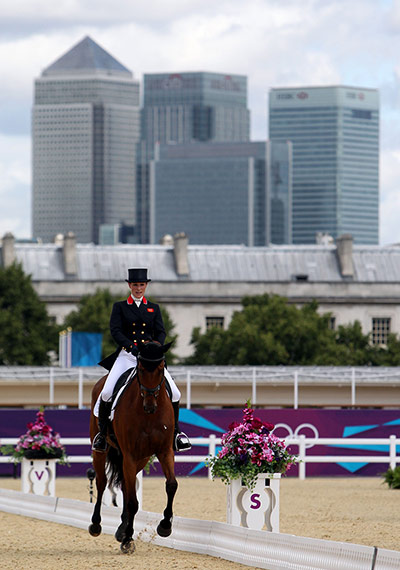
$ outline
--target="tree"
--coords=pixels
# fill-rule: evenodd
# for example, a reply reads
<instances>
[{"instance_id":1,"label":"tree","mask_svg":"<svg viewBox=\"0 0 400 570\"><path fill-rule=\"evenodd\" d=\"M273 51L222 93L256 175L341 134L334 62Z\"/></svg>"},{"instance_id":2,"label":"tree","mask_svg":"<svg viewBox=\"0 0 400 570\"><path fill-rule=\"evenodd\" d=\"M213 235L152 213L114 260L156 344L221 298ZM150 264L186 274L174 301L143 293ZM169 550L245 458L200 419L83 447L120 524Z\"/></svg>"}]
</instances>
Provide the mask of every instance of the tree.
<instances>
[{"instance_id":1,"label":"tree","mask_svg":"<svg viewBox=\"0 0 400 570\"><path fill-rule=\"evenodd\" d=\"M104 357L116 350L116 345L110 334L109 324L112 307L114 302L119 301L121 297L113 296L108 289L97 289L94 294L83 295L78 304L78 308L67 315L63 324L64 329L69 327L75 332L90 332L103 334L102 347L102 356Z\"/></svg>"},{"instance_id":2,"label":"tree","mask_svg":"<svg viewBox=\"0 0 400 570\"><path fill-rule=\"evenodd\" d=\"M7 268L0 268L0 365L49 365L49 351L57 349L58 339L56 326L52 323L47 311L45 303L41 301L33 287L30 276L25 275L20 264L15 263Z\"/></svg>"},{"instance_id":3,"label":"tree","mask_svg":"<svg viewBox=\"0 0 400 570\"><path fill-rule=\"evenodd\" d=\"M264 294L252 297L243 297L242 302L243 310L235 312L227 330L212 328L203 335L197 330L193 331L191 343L195 346L194 354L185 361L190 364L198 364L202 363L213 364L252 365L309 364L314 363L318 355L328 355L335 352L335 334L329 327L330 314L319 316L317 302L310 303L301 308L289 304L286 299L277 295Z\"/></svg>"},{"instance_id":4,"label":"tree","mask_svg":"<svg viewBox=\"0 0 400 570\"><path fill-rule=\"evenodd\" d=\"M361 324L357 322L339 327L337 332L329 328L330 312L321 316L318 312L318 304L314 301L299 308L288 303L287 299L276 295L265 295L242 298L242 310L234 313L227 330L212 328L202 335L198 328L193 330L191 342L194 347L194 353L184 361L188 364L221 365L394 365L400 364L400 341L393 335L389 335L387 347L378 347L370 344L370 335L362 333Z\"/></svg>"},{"instance_id":5,"label":"tree","mask_svg":"<svg viewBox=\"0 0 400 570\"><path fill-rule=\"evenodd\" d=\"M68 314L64 321L63 326L64 329L69 327L76 332L94 332L103 334L102 349L102 356L104 357L116 350L116 345L111 335L109 328L109 324L113 303L120 300L120 296L113 296L108 289L97 289L94 294L88 294L83 296L79 302L77 310ZM165 328L167 333L167 342L171 341L176 342L177 335L173 334L174 325L166 309L160 306ZM168 361L172 362L174 357L173 353L169 350L168 355Z\"/></svg>"}]
</instances>

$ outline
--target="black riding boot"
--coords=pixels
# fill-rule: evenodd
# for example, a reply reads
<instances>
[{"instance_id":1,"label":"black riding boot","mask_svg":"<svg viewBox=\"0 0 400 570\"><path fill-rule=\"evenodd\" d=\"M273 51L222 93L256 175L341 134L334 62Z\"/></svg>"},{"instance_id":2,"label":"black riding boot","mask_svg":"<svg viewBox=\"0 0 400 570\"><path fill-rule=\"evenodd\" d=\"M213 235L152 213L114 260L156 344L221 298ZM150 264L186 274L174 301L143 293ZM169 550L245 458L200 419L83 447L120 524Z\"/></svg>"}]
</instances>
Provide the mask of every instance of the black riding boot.
<instances>
[{"instance_id":1,"label":"black riding boot","mask_svg":"<svg viewBox=\"0 0 400 570\"><path fill-rule=\"evenodd\" d=\"M107 443L106 439L108 426L109 417L111 409L111 402L106 402L100 399L99 411L98 420L99 431L96 435L93 440L92 446L92 450L102 452L106 452L107 448Z\"/></svg>"},{"instance_id":2,"label":"black riding boot","mask_svg":"<svg viewBox=\"0 0 400 570\"><path fill-rule=\"evenodd\" d=\"M188 437L184 432L181 432L179 425L179 401L177 402L172 402L173 407L174 411L174 417L175 421L174 436L173 447L174 451L187 451L192 447Z\"/></svg>"}]
</instances>

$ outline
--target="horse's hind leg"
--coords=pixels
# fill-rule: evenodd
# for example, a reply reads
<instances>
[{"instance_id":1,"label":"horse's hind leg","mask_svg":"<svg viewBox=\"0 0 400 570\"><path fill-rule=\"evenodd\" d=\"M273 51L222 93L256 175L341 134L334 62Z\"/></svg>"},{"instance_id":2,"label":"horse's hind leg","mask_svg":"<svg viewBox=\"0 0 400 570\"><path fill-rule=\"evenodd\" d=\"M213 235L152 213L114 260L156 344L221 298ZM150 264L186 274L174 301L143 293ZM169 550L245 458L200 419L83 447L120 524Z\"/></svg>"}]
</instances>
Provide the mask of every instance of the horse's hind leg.
<instances>
[{"instance_id":1,"label":"horse's hind leg","mask_svg":"<svg viewBox=\"0 0 400 570\"><path fill-rule=\"evenodd\" d=\"M106 469L105 471L106 454L97 452L95 451L93 455L93 464L96 474L96 478L97 498L92 516L91 523L88 528L89 532L92 536L98 536L102 533L101 520L101 508L103 495L107 482Z\"/></svg>"},{"instance_id":2,"label":"horse's hind leg","mask_svg":"<svg viewBox=\"0 0 400 570\"><path fill-rule=\"evenodd\" d=\"M173 507L173 503L178 485L174 471L174 455L172 449L164 455L158 457L162 467L166 480L167 505L162 516L164 517L160 522L157 528L157 533L162 537L168 537L172 531Z\"/></svg>"}]
</instances>

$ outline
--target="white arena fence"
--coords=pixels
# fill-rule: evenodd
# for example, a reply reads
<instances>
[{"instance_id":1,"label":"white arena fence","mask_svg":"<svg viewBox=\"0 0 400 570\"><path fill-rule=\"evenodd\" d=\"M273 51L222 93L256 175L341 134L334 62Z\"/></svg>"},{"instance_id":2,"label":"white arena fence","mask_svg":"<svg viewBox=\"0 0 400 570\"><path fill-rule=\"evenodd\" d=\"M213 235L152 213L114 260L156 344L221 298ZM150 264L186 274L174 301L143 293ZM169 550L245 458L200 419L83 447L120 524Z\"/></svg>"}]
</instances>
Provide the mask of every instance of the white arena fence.
<instances>
[{"instance_id":1,"label":"white arena fence","mask_svg":"<svg viewBox=\"0 0 400 570\"><path fill-rule=\"evenodd\" d=\"M285 439L286 445L297 446L298 450L297 457L299 464L298 478L302 480L306 479L306 465L310 463L336 463L340 462L355 463L379 463L394 469L400 461L400 454L397 456L397 449L400 444L400 439L395 434L385 438L307 438L304 434L297 437ZM332 447L332 455L311 455L306 452L316 445L330 445L347 447L349 443L353 446L362 446L365 451L365 446L388 446L388 453L379 455L342 455L334 454L337 450ZM192 450L197 446L208 446L208 455L190 454L179 454L175 456L175 463L204 463L209 456L216 456L217 448L221 443L221 438L212 434L206 438L191 438ZM89 438L61 438L61 443L66 446L83 445L91 446ZM68 461L72 463L92 464L91 455L69 455ZM16 445L18 438L0 438L0 446L9 444ZM12 459L6 456L0 456L0 463L10 463ZM211 478L211 473L209 468L207 477Z\"/></svg>"},{"instance_id":2,"label":"white arena fence","mask_svg":"<svg viewBox=\"0 0 400 570\"><path fill-rule=\"evenodd\" d=\"M268 570L398 570L400 566L400 552L362 545L296 536L287 534L255 530L220 522L174 517L173 531L170 537L162 538L157 535L156 526L163 515L140 510L135 517L135 538L161 546L194 553L204 554L251 566ZM0 510L7 512L84 529L88 528L94 506L88 502L30 494L25 494L15 491L0 489ZM104 533L113 535L120 522L120 507L102 507L102 527Z\"/></svg>"},{"instance_id":3,"label":"white arena fence","mask_svg":"<svg viewBox=\"0 0 400 570\"><path fill-rule=\"evenodd\" d=\"M189 410L192 405L192 386L213 382L218 386L244 384L250 388L252 405L257 407L257 390L266 385L278 386L290 386L293 396L292 404L294 409L299 409L299 395L302 385L340 386L348 389L348 406L357 406L357 388L375 385L400 388L400 367L336 367L332 366L320 367L307 366L303 367L286 366L170 366L169 370L180 385L186 389L186 406ZM78 408L85 408L83 383L89 381L94 383L105 371L99 367L78 367L70 368L48 367L0 366L0 382L29 381L48 384L50 405L63 405L55 397L55 387L59 381L66 381L76 385Z\"/></svg>"}]
</instances>

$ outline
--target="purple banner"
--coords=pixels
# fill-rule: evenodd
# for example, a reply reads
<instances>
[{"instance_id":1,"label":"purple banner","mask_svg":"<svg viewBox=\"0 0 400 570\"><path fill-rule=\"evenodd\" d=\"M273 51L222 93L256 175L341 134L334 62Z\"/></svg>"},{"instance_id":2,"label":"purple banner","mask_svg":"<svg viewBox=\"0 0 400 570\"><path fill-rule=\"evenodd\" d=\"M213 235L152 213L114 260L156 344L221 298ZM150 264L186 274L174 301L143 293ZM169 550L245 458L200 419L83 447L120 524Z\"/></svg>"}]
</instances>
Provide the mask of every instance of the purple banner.
<instances>
[{"instance_id":1,"label":"purple banner","mask_svg":"<svg viewBox=\"0 0 400 570\"><path fill-rule=\"evenodd\" d=\"M263 421L267 421L276 425L275 434L281 437L305 435L307 437L344 438L349 441L342 445L316 446L307 449L307 455L374 456L385 456L380 464L363 462L357 463L344 462L336 463L306 464L306 476L378 476L388 468L389 445L368 445L353 447L351 440L355 438L388 438L391 434L400 437L400 410L358 410L276 409L272 410L258 409L255 414ZM192 438L209 436L214 433L218 438L225 432L232 421L241 421L242 411L238 409L198 409L188 410L182 407L180 415L181 428ZM45 410L45 417L48 424L63 437L88 437L90 410L68 409L66 410ZM0 415L0 440L5 437L18 437L25 432L27 423L35 421L36 410L2 409ZM177 475L206 475L207 472L203 464L187 463L176 463ZM57 466L57 474L61 476L85 476L90 464L71 464L71 467ZM90 455L90 446L67 446L67 452L70 456L77 455ZM188 455L208 455L208 448L204 446L194 446ZM13 466L8 464L0 464L0 475L13 475ZM288 476L298 476L298 467L293 467ZM297 447L293 447L293 452L297 454Z\"/></svg>"}]
</instances>

